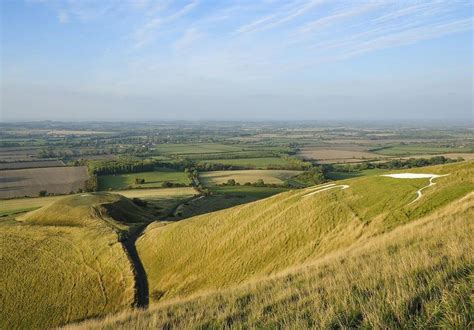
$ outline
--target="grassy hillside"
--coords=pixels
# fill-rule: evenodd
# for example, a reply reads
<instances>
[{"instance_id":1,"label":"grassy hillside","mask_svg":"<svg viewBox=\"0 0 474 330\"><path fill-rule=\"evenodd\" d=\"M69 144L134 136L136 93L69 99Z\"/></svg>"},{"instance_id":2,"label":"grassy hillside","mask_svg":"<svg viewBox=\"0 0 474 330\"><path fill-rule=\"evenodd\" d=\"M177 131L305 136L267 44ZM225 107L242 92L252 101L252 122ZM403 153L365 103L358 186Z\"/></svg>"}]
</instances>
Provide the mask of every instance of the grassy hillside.
<instances>
[{"instance_id":1,"label":"grassy hillside","mask_svg":"<svg viewBox=\"0 0 474 330\"><path fill-rule=\"evenodd\" d=\"M126 312L97 321L90 321L70 328L89 329L124 329L135 328L146 329L169 328L276 328L285 327L301 329L312 328L473 328L472 279L474 267L474 253L472 243L474 208L474 194L470 195L442 207L419 220L403 225L388 233L359 240L349 248L339 250L300 266L294 267L269 278L252 281L223 291L211 291L185 299L175 299L157 304L146 311Z\"/></svg>"},{"instance_id":2,"label":"grassy hillside","mask_svg":"<svg viewBox=\"0 0 474 330\"><path fill-rule=\"evenodd\" d=\"M125 309L134 303L135 289L134 275L129 259L119 239L117 229L127 230L128 224L150 220L148 214L123 196L110 194L98 193L77 195L60 199L47 206L27 214L20 219L5 218L0 221L0 257L1 261L0 274L0 302L2 307L0 313L0 328L39 328L56 326Z\"/></svg>"},{"instance_id":3,"label":"grassy hillside","mask_svg":"<svg viewBox=\"0 0 474 330\"><path fill-rule=\"evenodd\" d=\"M417 169L409 172L441 173L451 175L436 179L436 185L425 190L423 198L413 204L408 205L416 196L416 191L429 183L429 179L397 179L378 176L370 176L337 182L349 185L348 190L334 189L306 196L318 188L311 188L283 193L264 200L196 217L180 222L167 225L151 225L136 244L147 273L151 297L155 301L187 296L204 291L231 287L250 279L257 279L280 271L287 268L321 258L340 249L346 248L358 241L378 235L428 214L442 207L474 190L474 176L472 163L460 163L452 165Z\"/></svg>"}]
</instances>

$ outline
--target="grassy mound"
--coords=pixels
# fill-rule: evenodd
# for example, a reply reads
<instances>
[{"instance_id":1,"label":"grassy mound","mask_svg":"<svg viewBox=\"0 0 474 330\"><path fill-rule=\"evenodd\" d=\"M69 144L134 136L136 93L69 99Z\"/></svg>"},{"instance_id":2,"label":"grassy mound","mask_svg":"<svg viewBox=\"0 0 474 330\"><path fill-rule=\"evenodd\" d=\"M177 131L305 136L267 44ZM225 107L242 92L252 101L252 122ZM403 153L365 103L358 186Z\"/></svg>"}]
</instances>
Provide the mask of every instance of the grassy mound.
<instances>
[{"instance_id":1,"label":"grassy mound","mask_svg":"<svg viewBox=\"0 0 474 330\"><path fill-rule=\"evenodd\" d=\"M269 278L255 280L226 290L212 291L184 299L174 299L154 305L149 310L126 312L97 321L89 321L70 328L89 329L123 329L138 328L142 329L225 328L322 328L451 328L466 329L472 327L473 306L471 296L474 265L474 252L472 244L474 208L474 193L446 205L418 220L401 226L387 233L373 237L359 240L348 248L338 250L305 265L292 268Z\"/></svg>"},{"instance_id":2,"label":"grassy mound","mask_svg":"<svg viewBox=\"0 0 474 330\"><path fill-rule=\"evenodd\" d=\"M62 198L42 208L27 214L19 221L9 219L0 222L0 258L1 262L0 273L1 282L0 287L0 328L48 328L88 318L101 316L131 307L135 299L135 279L131 262L119 239L119 235L142 222L151 220L148 213L123 196L104 193L89 193Z\"/></svg>"},{"instance_id":3,"label":"grassy mound","mask_svg":"<svg viewBox=\"0 0 474 330\"><path fill-rule=\"evenodd\" d=\"M339 182L350 186L347 190L334 189L307 196L317 188L311 188L283 193L264 200L192 218L188 220L167 225L151 225L136 244L147 273L152 301L160 301L178 297L184 297L204 291L229 288L249 280L256 280L294 266L320 259L336 251L347 248L360 241L365 241L433 212L474 190L473 162L452 165L424 168L415 171L451 175L436 179L436 185L423 191L423 198L408 206L416 197L416 191L429 183L429 179L414 179L406 180L377 176L363 177Z\"/></svg>"},{"instance_id":4,"label":"grassy mound","mask_svg":"<svg viewBox=\"0 0 474 330\"><path fill-rule=\"evenodd\" d=\"M66 197L42 208L27 214L19 219L31 224L63 226L83 226L100 225L104 222L113 227L119 229L126 229L128 224L146 222L151 220L150 215L142 208L138 206L129 199L121 195L108 193L85 193Z\"/></svg>"}]
</instances>

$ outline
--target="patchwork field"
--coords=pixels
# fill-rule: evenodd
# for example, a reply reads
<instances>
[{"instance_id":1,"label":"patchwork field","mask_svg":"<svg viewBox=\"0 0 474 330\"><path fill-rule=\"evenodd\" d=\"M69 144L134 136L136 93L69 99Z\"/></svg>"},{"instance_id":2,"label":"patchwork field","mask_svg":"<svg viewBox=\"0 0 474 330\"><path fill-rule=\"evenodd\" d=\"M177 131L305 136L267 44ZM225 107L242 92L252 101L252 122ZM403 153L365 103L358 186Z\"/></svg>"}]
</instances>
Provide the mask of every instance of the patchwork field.
<instances>
[{"instance_id":1,"label":"patchwork field","mask_svg":"<svg viewBox=\"0 0 474 330\"><path fill-rule=\"evenodd\" d=\"M344 163L359 162L362 160L371 160L380 159L384 157L374 153L363 151L350 150L330 149L304 148L297 154L306 159L310 159L315 160L319 163L323 164L332 163Z\"/></svg>"},{"instance_id":2,"label":"patchwork field","mask_svg":"<svg viewBox=\"0 0 474 330\"><path fill-rule=\"evenodd\" d=\"M257 182L257 180L261 179L268 184L283 184L285 180L293 177L301 173L301 171L281 170L237 170L233 171L220 171L202 172L199 176L203 185L208 186L219 185L225 183L231 178L240 184L244 184L248 182L253 183Z\"/></svg>"},{"instance_id":3,"label":"patchwork field","mask_svg":"<svg viewBox=\"0 0 474 330\"><path fill-rule=\"evenodd\" d=\"M30 196L37 196L43 190L51 194L68 194L71 192L76 192L80 189L84 189L86 180L88 179L88 175L86 167L58 167L11 170L2 170L0 173L0 199Z\"/></svg>"},{"instance_id":4,"label":"patchwork field","mask_svg":"<svg viewBox=\"0 0 474 330\"><path fill-rule=\"evenodd\" d=\"M102 175L98 177L99 185L99 190L117 190L129 188L151 188L162 187L164 182L187 185L191 183L184 172L172 170L161 169L151 172L143 172L126 174L106 175ZM145 180L145 183L136 183L137 178Z\"/></svg>"}]
</instances>

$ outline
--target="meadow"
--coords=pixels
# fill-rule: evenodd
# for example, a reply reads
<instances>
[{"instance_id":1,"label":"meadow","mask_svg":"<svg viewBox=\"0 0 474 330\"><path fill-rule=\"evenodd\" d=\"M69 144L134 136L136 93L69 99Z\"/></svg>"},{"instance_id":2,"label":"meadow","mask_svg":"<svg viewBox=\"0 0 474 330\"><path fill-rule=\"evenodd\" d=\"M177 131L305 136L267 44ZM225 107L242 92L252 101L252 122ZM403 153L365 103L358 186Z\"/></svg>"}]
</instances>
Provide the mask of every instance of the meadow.
<instances>
[{"instance_id":1,"label":"meadow","mask_svg":"<svg viewBox=\"0 0 474 330\"><path fill-rule=\"evenodd\" d=\"M189 185L190 181L184 172L171 169L166 169L164 168L150 172L143 172L123 174L107 175L101 175L98 177L99 187L100 190L117 190L131 188L153 188L162 187L165 182L176 184ZM144 183L136 183L137 178L145 180Z\"/></svg>"},{"instance_id":2,"label":"meadow","mask_svg":"<svg viewBox=\"0 0 474 330\"><path fill-rule=\"evenodd\" d=\"M200 181L206 186L222 185L232 178L235 182L241 184L250 183L254 183L261 179L267 184L275 184L280 185L284 183L284 181L298 175L302 171L282 170L235 170L231 171L220 171L202 172L199 176Z\"/></svg>"}]
</instances>

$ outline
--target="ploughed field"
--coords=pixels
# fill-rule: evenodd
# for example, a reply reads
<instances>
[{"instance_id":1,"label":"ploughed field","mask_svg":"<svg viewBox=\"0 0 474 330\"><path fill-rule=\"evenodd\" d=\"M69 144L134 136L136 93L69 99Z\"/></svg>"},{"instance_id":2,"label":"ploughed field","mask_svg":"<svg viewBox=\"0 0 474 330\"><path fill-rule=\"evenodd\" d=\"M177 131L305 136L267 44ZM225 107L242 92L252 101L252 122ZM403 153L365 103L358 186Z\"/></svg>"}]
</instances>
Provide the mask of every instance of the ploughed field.
<instances>
[{"instance_id":1,"label":"ploughed field","mask_svg":"<svg viewBox=\"0 0 474 330\"><path fill-rule=\"evenodd\" d=\"M14 198L19 197L29 197L38 196L41 191L45 191L49 194L67 194L85 189L85 183L89 179L86 167L82 166L77 167L57 167L37 168L10 170L4 170L0 171L0 199Z\"/></svg>"}]
</instances>

